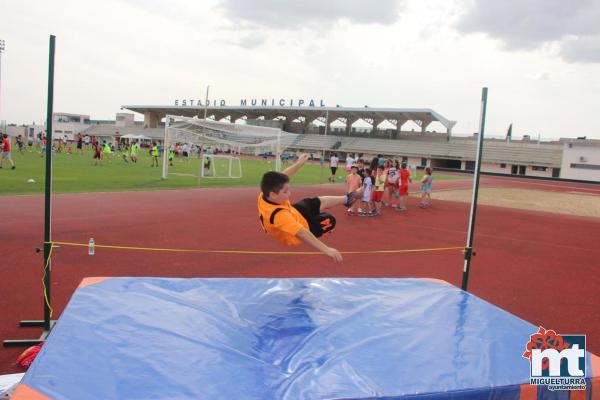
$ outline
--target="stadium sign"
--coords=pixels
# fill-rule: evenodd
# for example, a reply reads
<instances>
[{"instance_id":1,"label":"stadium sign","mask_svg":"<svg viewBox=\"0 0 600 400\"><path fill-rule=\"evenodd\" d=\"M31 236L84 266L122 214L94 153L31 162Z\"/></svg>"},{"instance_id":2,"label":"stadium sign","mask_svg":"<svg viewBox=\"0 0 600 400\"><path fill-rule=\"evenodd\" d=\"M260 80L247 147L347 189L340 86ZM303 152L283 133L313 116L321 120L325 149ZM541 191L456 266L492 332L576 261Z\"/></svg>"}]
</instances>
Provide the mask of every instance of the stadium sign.
<instances>
[{"instance_id":1,"label":"stadium sign","mask_svg":"<svg viewBox=\"0 0 600 400\"><path fill-rule=\"evenodd\" d=\"M301 107L305 106L310 107L325 107L325 103L322 99L318 100L318 105L314 99L293 99L287 100L282 98L278 99L270 98L272 99L240 99L240 106L250 106L267 107L272 106L283 107L287 106L292 107ZM226 106L226 100L210 100L180 99L175 99L174 104L175 106L188 107L197 107Z\"/></svg>"}]
</instances>

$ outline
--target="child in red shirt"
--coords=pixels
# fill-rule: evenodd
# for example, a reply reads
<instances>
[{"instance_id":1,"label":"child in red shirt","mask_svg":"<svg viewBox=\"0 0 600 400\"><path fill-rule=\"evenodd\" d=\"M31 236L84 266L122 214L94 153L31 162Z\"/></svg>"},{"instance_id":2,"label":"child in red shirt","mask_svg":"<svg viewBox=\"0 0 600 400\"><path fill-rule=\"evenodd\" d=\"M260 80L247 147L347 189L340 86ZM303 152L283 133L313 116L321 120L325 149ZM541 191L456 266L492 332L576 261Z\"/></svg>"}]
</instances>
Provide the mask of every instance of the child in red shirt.
<instances>
[{"instance_id":1,"label":"child in red shirt","mask_svg":"<svg viewBox=\"0 0 600 400\"><path fill-rule=\"evenodd\" d=\"M399 172L400 178L400 189L399 187L400 202L398 208L399 211L403 211L407 210L406 203L408 196L408 186L409 182L413 182L410 175L410 171L407 168L406 161L401 164L400 174Z\"/></svg>"}]
</instances>

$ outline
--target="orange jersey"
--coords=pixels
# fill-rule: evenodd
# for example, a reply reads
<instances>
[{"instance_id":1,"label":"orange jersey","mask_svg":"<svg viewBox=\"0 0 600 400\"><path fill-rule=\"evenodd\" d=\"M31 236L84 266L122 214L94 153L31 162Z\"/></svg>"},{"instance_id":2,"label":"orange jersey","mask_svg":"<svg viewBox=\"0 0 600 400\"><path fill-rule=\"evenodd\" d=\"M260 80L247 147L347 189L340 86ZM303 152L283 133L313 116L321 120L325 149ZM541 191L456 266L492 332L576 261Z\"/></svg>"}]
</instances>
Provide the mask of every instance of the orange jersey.
<instances>
[{"instance_id":1,"label":"orange jersey","mask_svg":"<svg viewBox=\"0 0 600 400\"><path fill-rule=\"evenodd\" d=\"M258 209L260 221L265 232L284 244L295 245L302 243L295 235L303 228L309 229L309 224L299 211L291 205L289 201L283 204L275 204L264 200L262 192L258 195Z\"/></svg>"}]
</instances>

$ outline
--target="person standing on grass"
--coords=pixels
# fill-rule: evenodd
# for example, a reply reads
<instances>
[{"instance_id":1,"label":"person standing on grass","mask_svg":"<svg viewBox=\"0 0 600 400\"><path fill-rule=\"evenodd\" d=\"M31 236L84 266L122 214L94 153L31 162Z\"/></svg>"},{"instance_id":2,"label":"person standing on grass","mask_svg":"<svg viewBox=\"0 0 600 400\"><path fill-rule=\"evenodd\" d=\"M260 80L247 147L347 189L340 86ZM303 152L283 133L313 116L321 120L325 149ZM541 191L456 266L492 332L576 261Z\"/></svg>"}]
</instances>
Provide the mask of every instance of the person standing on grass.
<instances>
[{"instance_id":1,"label":"person standing on grass","mask_svg":"<svg viewBox=\"0 0 600 400\"><path fill-rule=\"evenodd\" d=\"M18 149L20 154L23 154L24 147L24 143L22 135L18 135L16 139L16 143L18 147Z\"/></svg>"},{"instance_id":2,"label":"person standing on grass","mask_svg":"<svg viewBox=\"0 0 600 400\"><path fill-rule=\"evenodd\" d=\"M137 163L139 154L140 148L137 142L138 141L134 141L131 146L130 151L130 158L133 163Z\"/></svg>"},{"instance_id":3,"label":"person standing on grass","mask_svg":"<svg viewBox=\"0 0 600 400\"><path fill-rule=\"evenodd\" d=\"M286 169L282 173L273 171L266 172L262 177L260 186L261 192L258 196L258 210L260 223L265 232L277 240L288 245L298 245L304 242L330 257L336 262L342 262L342 257L338 250L328 246L317 238L331 231L335 228L336 221L334 216L325 211L331 208L342 205L349 207L360 198L360 192L356 191L340 196L323 196L311 198L306 198L292 205L290 201L291 194L289 182L291 177L307 162L308 156L304 154L299 157L298 161Z\"/></svg>"},{"instance_id":4,"label":"person standing on grass","mask_svg":"<svg viewBox=\"0 0 600 400\"><path fill-rule=\"evenodd\" d=\"M330 165L331 175L329 179L330 182L335 182L335 179L338 166L339 160L337 153L333 153L330 157Z\"/></svg>"},{"instance_id":5,"label":"person standing on grass","mask_svg":"<svg viewBox=\"0 0 600 400\"><path fill-rule=\"evenodd\" d=\"M47 139L45 135L43 135L39 134L41 135L40 142L40 157L44 157L46 150Z\"/></svg>"},{"instance_id":6,"label":"person standing on grass","mask_svg":"<svg viewBox=\"0 0 600 400\"><path fill-rule=\"evenodd\" d=\"M172 146L167 150L168 152L168 158L169 166L173 166L173 160L175 156L175 151L173 146Z\"/></svg>"},{"instance_id":7,"label":"person standing on grass","mask_svg":"<svg viewBox=\"0 0 600 400\"><path fill-rule=\"evenodd\" d=\"M157 142L152 142L152 146L150 151L151 153L152 160L152 164L151 167L155 167L153 166L159 167L159 161L158 163L159 153L159 149L156 143Z\"/></svg>"},{"instance_id":8,"label":"person standing on grass","mask_svg":"<svg viewBox=\"0 0 600 400\"><path fill-rule=\"evenodd\" d=\"M11 166L11 170L15 170L16 168L14 161L12 160L11 153L11 144L7 134L2 134L2 154L0 160L0 168L2 168L2 164L4 160L8 160L8 161Z\"/></svg>"},{"instance_id":9,"label":"person standing on grass","mask_svg":"<svg viewBox=\"0 0 600 400\"><path fill-rule=\"evenodd\" d=\"M408 196L408 184L412 182L412 178L411 177L410 172L407 168L407 163L402 161L401 168L399 173L400 179L400 183L399 192L400 200L398 208L399 211L403 211L407 210L407 205L406 207Z\"/></svg>"},{"instance_id":10,"label":"person standing on grass","mask_svg":"<svg viewBox=\"0 0 600 400\"><path fill-rule=\"evenodd\" d=\"M42 132L41 132L37 134L35 138L35 146L36 152L40 153L41 152L42 140Z\"/></svg>"},{"instance_id":11,"label":"person standing on grass","mask_svg":"<svg viewBox=\"0 0 600 400\"><path fill-rule=\"evenodd\" d=\"M126 144L124 143L123 142L120 146L120 150L119 151L121 156L123 160L126 164L129 164L128 157L129 159L129 150Z\"/></svg>"},{"instance_id":12,"label":"person standing on grass","mask_svg":"<svg viewBox=\"0 0 600 400\"><path fill-rule=\"evenodd\" d=\"M182 147L182 152L183 162L186 162L186 164L189 160L189 147L187 143L184 143Z\"/></svg>"},{"instance_id":13,"label":"person standing on grass","mask_svg":"<svg viewBox=\"0 0 600 400\"><path fill-rule=\"evenodd\" d=\"M348 176L351 172L351 170L353 165L355 161L355 158L354 158L352 153L348 153L346 158L345 165L345 170Z\"/></svg>"},{"instance_id":14,"label":"person standing on grass","mask_svg":"<svg viewBox=\"0 0 600 400\"><path fill-rule=\"evenodd\" d=\"M111 159L112 157L112 150L110 145L105 141L103 143L102 153L103 151L103 157L106 157L108 161L110 157Z\"/></svg>"},{"instance_id":15,"label":"person standing on grass","mask_svg":"<svg viewBox=\"0 0 600 400\"><path fill-rule=\"evenodd\" d=\"M420 207L425 208L429 207L431 203L431 198L432 182L433 178L432 175L432 171L430 167L425 167L425 174L421 181L421 198Z\"/></svg>"},{"instance_id":16,"label":"person standing on grass","mask_svg":"<svg viewBox=\"0 0 600 400\"><path fill-rule=\"evenodd\" d=\"M77 135L77 153L83 156L83 138L80 132Z\"/></svg>"},{"instance_id":17,"label":"person standing on grass","mask_svg":"<svg viewBox=\"0 0 600 400\"><path fill-rule=\"evenodd\" d=\"M94 166L98 166L98 165L102 166L102 151L99 144L96 142L92 145L93 155L93 160L95 161Z\"/></svg>"}]
</instances>

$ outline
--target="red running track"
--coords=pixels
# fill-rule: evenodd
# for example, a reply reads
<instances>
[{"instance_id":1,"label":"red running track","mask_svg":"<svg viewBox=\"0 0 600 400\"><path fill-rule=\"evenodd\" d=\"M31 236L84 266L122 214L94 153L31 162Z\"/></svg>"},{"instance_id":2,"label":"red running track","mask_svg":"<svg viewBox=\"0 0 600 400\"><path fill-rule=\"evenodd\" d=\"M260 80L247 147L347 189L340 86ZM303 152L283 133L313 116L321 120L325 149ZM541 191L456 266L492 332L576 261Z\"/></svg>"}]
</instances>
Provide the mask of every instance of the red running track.
<instances>
[{"instance_id":1,"label":"red running track","mask_svg":"<svg viewBox=\"0 0 600 400\"><path fill-rule=\"evenodd\" d=\"M585 218L480 205L475 236L475 252L469 288L472 293L534 324L565 333L584 333L588 335L588 350L600 354L600 281L599 258L600 219ZM91 236L99 244L195 249L286 250L266 236L260 229L255 205L257 194L256 189L238 188L116 193L69 194L54 196L53 215L53 239L57 241L87 242ZM52 300L57 318L81 279L86 276L245 277L430 277L444 279L460 287L464 257L459 251L435 253L372 255L348 255L340 265L323 256L203 254L147 252L97 249L95 256L87 256L87 248L61 247L53 255ZM33 251L43 241L43 196L14 196L2 198L1 219L2 265L0 272L1 339L39 337L39 328L17 328L20 319L39 319L42 315L42 257ZM324 239L328 244L341 250L359 250L464 246L469 204L437 201L426 211L416 207L417 199L411 197L408 211L403 213L386 209L383 216L374 218L346 216L342 207L333 211L339 221L336 230ZM343 190L340 185L294 187L293 198L338 193ZM16 372L15 359L22 349L2 348L0 352L0 373ZM463 181L440 182L435 187L460 185L471 187ZM305 246L289 250L308 250Z\"/></svg>"}]
</instances>

